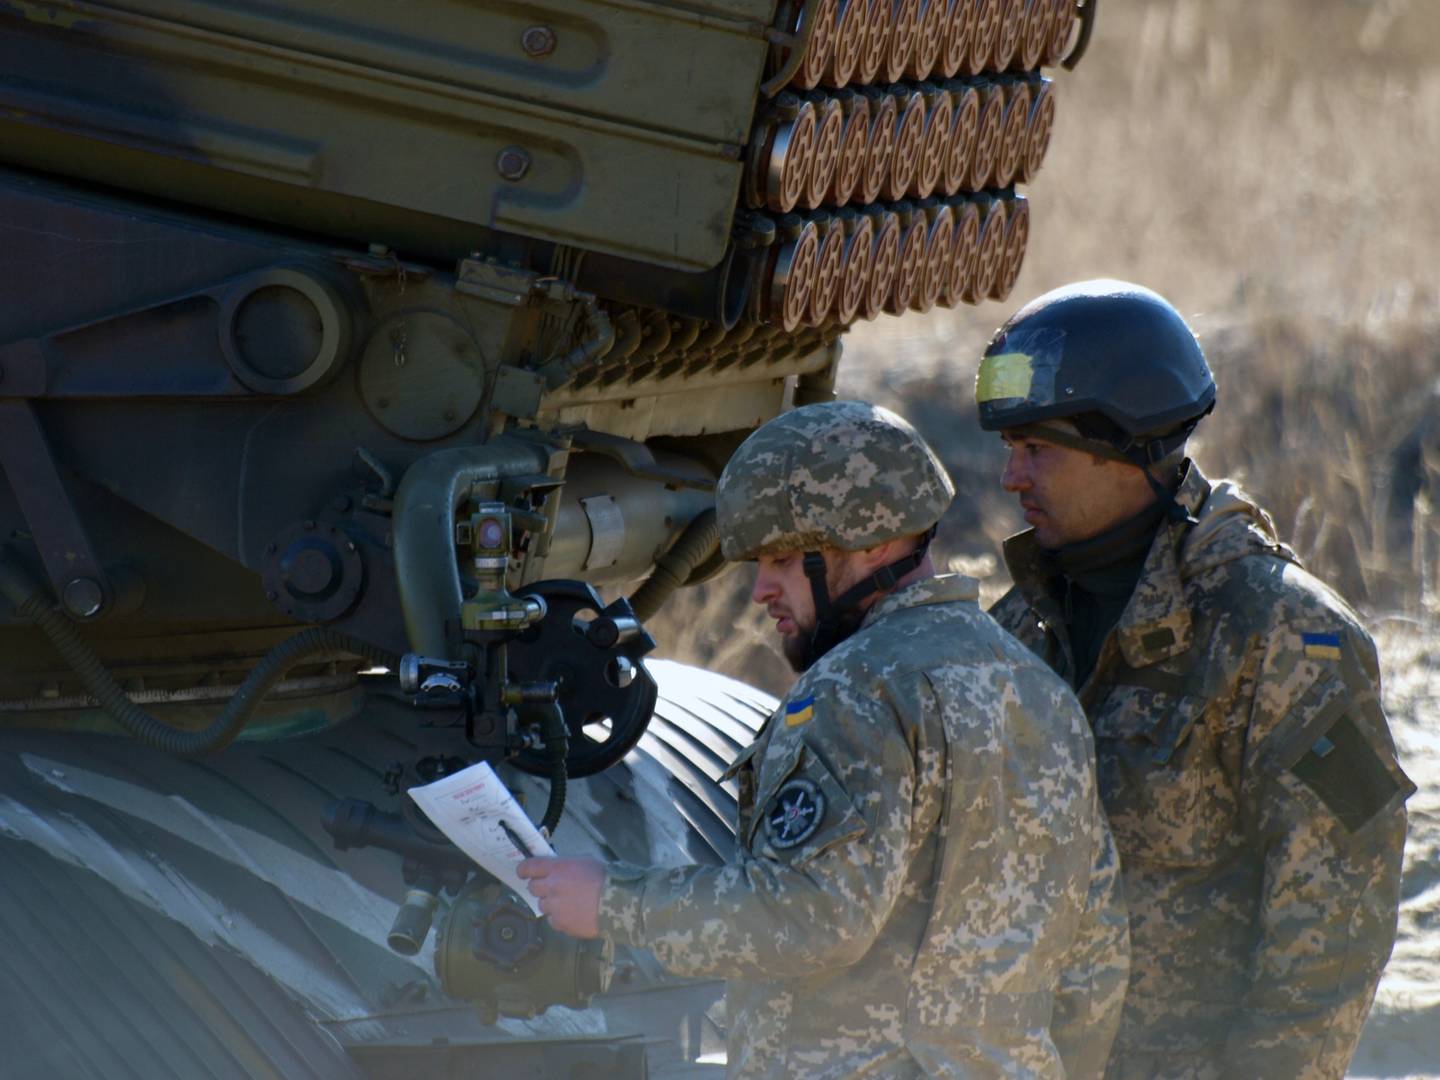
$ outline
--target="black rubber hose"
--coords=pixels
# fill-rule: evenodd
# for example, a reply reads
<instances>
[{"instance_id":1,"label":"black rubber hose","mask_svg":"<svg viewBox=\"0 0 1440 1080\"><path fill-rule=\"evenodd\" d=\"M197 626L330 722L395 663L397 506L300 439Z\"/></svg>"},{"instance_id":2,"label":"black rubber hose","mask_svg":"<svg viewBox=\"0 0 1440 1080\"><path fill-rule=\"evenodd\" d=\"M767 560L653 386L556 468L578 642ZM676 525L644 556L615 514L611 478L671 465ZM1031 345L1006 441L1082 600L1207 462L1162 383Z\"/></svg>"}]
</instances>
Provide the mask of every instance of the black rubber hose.
<instances>
[{"instance_id":1,"label":"black rubber hose","mask_svg":"<svg viewBox=\"0 0 1440 1080\"><path fill-rule=\"evenodd\" d=\"M537 374L551 390L559 389L575 379L577 375L593 366L603 359L612 348L615 341L615 331L605 311L598 306L592 298L586 306L585 313L590 332L588 337L563 356L553 360L538 369Z\"/></svg>"},{"instance_id":2,"label":"black rubber hose","mask_svg":"<svg viewBox=\"0 0 1440 1080\"><path fill-rule=\"evenodd\" d=\"M398 665L398 657L347 634L324 627L306 629L278 644L256 665L230 698L222 712L207 728L199 731L180 730L148 714L131 701L69 618L57 611L43 589L0 551L0 589L18 612L38 625L103 710L127 732L146 745L179 756L191 757L216 752L229 745L246 725L264 696L288 669L304 658L322 652L350 652L392 670Z\"/></svg>"},{"instance_id":3,"label":"black rubber hose","mask_svg":"<svg viewBox=\"0 0 1440 1080\"><path fill-rule=\"evenodd\" d=\"M568 773L566 762L569 732L560 707L554 703L544 708L541 720L541 733L551 766L549 800L540 826L547 836L553 836L563 813L566 796Z\"/></svg>"},{"instance_id":4,"label":"black rubber hose","mask_svg":"<svg viewBox=\"0 0 1440 1080\"><path fill-rule=\"evenodd\" d=\"M659 560L651 574L629 599L636 616L642 623L658 612L674 591L685 583L693 572L714 554L721 541L715 509L709 508L697 515L667 553Z\"/></svg>"}]
</instances>

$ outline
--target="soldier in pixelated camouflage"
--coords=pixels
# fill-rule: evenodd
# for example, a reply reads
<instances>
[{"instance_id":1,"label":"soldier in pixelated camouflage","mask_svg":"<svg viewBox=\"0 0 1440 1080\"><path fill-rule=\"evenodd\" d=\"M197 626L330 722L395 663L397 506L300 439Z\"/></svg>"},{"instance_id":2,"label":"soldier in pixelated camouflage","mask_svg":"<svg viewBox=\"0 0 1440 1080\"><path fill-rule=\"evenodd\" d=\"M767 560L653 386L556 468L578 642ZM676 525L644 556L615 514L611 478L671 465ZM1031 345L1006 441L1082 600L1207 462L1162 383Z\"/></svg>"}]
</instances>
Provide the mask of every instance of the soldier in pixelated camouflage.
<instances>
[{"instance_id":1,"label":"soldier in pixelated camouflage","mask_svg":"<svg viewBox=\"0 0 1440 1080\"><path fill-rule=\"evenodd\" d=\"M1097 796L1089 727L1070 689L979 609L972 579L934 575L927 544L954 491L939 461L907 423L887 411L852 401L797 408L760 428L738 449L719 482L717 506L726 557L758 563L752 598L766 606L801 677L732 769L740 801L737 853L726 867L641 868L570 859L530 859L521 866L551 923L566 932L647 947L674 973L728 979L728 1072L736 1077L1099 1077L1118 1021L1128 968L1127 919L1119 896L1116 854Z\"/></svg>"},{"instance_id":2,"label":"soldier in pixelated camouflage","mask_svg":"<svg viewBox=\"0 0 1440 1080\"><path fill-rule=\"evenodd\" d=\"M1319 1080L1344 1076L1395 936L1409 781L1400 768L1380 703L1377 652L1354 610L1301 567L1266 513L1230 482L1211 483L1184 455L1186 439L1215 402L1215 383L1194 335L1173 307L1153 292L1119 282L1097 281L1056 290L1022 309L995 334L978 371L977 400L982 426L1002 433L1010 451L1003 485L1018 496L1029 530L1007 540L1004 554L1015 586L990 612L1076 688L1094 731L1102 796L1120 852L1133 948L1130 988L1107 1075L1115 1080L1275 1078Z\"/></svg>"}]
</instances>

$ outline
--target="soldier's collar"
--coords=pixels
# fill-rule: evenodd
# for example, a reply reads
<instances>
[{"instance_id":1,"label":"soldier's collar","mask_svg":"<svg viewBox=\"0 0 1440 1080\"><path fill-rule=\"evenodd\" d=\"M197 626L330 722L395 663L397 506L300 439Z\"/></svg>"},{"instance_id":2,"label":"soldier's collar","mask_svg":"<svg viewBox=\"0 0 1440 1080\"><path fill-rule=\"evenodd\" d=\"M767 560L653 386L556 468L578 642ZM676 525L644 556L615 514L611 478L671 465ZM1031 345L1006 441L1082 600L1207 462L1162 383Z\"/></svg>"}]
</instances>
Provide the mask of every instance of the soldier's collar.
<instances>
[{"instance_id":1,"label":"soldier's collar","mask_svg":"<svg viewBox=\"0 0 1440 1080\"><path fill-rule=\"evenodd\" d=\"M1013 583L1032 608L1049 597L1049 580L1051 568L1043 550L1034 542L1034 528L1010 536L1002 543L1002 556Z\"/></svg>"},{"instance_id":2,"label":"soldier's collar","mask_svg":"<svg viewBox=\"0 0 1440 1080\"><path fill-rule=\"evenodd\" d=\"M1135 588L1116 625L1115 632L1124 660L1133 668L1144 667L1181 654L1190 648L1193 638L1193 621L1184 593L1179 561L1180 548L1191 526L1183 522L1170 520L1162 523L1151 546ZM1175 496L1177 502L1193 515L1203 504L1210 489L1209 483L1193 462L1186 462L1184 476Z\"/></svg>"},{"instance_id":3,"label":"soldier's collar","mask_svg":"<svg viewBox=\"0 0 1440 1080\"><path fill-rule=\"evenodd\" d=\"M1165 521L1160 525L1145 560L1137 585L1116 626L1117 638L1126 662L1133 667L1144 667L1184 652L1192 643L1192 621L1185 599L1179 571L1179 547L1190 527L1183 522ZM1033 528L1007 538L1003 546L1003 555L1012 580L1032 610L1052 617L1057 604L1052 593L1053 565L1035 542ZM1183 477L1175 493L1176 502L1193 515L1204 504L1211 486L1194 462L1185 461Z\"/></svg>"},{"instance_id":4,"label":"soldier's collar","mask_svg":"<svg viewBox=\"0 0 1440 1080\"><path fill-rule=\"evenodd\" d=\"M977 602L979 594L978 583L974 578L958 574L944 574L920 579L912 582L880 598L867 612L863 626L867 627L879 619L904 609L932 604L959 601Z\"/></svg>"},{"instance_id":5,"label":"soldier's collar","mask_svg":"<svg viewBox=\"0 0 1440 1080\"><path fill-rule=\"evenodd\" d=\"M1175 492L1175 500L1192 516L1196 516L1209 497L1211 490L1211 484L1193 460L1187 459L1181 464L1181 481Z\"/></svg>"}]
</instances>

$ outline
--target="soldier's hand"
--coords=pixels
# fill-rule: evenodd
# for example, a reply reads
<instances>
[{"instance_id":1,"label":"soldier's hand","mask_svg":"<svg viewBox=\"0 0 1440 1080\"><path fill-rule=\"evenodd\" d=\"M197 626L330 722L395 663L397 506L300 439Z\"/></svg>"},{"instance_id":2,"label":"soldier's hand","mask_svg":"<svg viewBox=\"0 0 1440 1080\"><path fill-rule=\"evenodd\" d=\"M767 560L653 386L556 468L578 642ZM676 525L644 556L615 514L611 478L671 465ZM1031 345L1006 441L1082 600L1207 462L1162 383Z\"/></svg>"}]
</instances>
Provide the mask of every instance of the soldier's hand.
<instances>
[{"instance_id":1,"label":"soldier's hand","mask_svg":"<svg viewBox=\"0 0 1440 1080\"><path fill-rule=\"evenodd\" d=\"M541 910L555 929L577 938L594 938L599 936L598 912L606 874L605 865L596 859L536 857L526 859L518 864L517 874L528 882L529 891L539 899Z\"/></svg>"}]
</instances>

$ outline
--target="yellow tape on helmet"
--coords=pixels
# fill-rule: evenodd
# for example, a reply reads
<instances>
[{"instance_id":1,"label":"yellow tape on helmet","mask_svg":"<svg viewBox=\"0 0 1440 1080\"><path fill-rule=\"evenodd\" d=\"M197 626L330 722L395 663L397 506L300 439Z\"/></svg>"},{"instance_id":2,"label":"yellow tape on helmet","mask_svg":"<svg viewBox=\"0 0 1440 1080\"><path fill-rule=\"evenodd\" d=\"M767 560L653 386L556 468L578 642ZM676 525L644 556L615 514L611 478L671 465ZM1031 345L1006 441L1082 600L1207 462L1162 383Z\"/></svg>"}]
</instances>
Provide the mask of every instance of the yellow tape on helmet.
<instances>
[{"instance_id":1,"label":"yellow tape on helmet","mask_svg":"<svg viewBox=\"0 0 1440 1080\"><path fill-rule=\"evenodd\" d=\"M1033 377L1033 357L1024 353L1013 352L994 354L984 358L977 373L976 388L976 402L981 403L1003 399L1027 398L1031 389Z\"/></svg>"}]
</instances>

